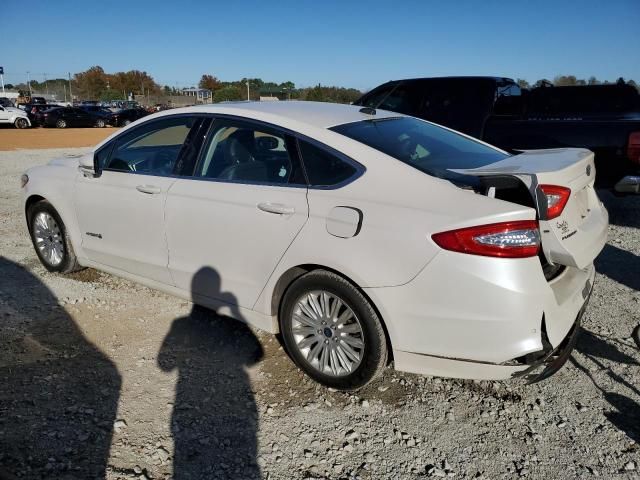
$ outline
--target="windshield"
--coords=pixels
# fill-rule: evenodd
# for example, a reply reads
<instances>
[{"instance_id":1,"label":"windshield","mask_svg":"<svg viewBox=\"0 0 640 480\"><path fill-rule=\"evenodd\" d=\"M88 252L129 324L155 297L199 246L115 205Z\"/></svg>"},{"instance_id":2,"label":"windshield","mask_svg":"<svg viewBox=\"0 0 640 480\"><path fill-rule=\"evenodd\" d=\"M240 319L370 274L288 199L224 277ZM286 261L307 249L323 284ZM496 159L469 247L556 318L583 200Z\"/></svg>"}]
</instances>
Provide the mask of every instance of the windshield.
<instances>
[{"instance_id":1,"label":"windshield","mask_svg":"<svg viewBox=\"0 0 640 480\"><path fill-rule=\"evenodd\" d=\"M334 131L378 150L418 169L423 172L434 176L446 178L452 177L448 169L469 169L481 167L497 162L509 156L501 151L438 126L412 117L400 117L398 118L375 119L340 125L330 128Z\"/></svg>"}]
</instances>

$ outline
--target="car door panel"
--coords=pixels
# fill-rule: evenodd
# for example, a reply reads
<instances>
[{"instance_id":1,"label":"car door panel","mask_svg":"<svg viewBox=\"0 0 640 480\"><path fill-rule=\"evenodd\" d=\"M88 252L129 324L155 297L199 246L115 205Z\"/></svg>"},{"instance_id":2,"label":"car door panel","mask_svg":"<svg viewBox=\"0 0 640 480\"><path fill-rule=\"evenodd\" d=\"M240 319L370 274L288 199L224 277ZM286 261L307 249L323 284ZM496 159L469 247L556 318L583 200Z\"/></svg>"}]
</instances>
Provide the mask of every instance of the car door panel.
<instances>
[{"instance_id":1,"label":"car door panel","mask_svg":"<svg viewBox=\"0 0 640 480\"><path fill-rule=\"evenodd\" d=\"M99 175L95 177L80 177L77 182L75 200L79 224L81 229L83 250L90 260L169 285L174 285L168 270L168 254L165 230L165 216L164 209L168 190L175 181L171 168L186 156L182 148L190 137L194 125L200 126L200 117L179 115L166 117L146 123L126 132L95 154ZM162 163L148 161L150 156L162 156Z\"/></svg>"},{"instance_id":2,"label":"car door panel","mask_svg":"<svg viewBox=\"0 0 640 480\"><path fill-rule=\"evenodd\" d=\"M82 246L85 253L90 260L167 284L173 284L167 268L168 256L164 227L164 205L166 193L173 182L174 178L132 174L123 172L105 171L99 177L95 178L81 176L76 183L76 209L82 236ZM156 193L141 192L139 187L145 188Z\"/></svg>"},{"instance_id":3,"label":"car door panel","mask_svg":"<svg viewBox=\"0 0 640 480\"><path fill-rule=\"evenodd\" d=\"M176 286L187 291L228 302L251 308L283 255L307 221L308 215L306 188L299 188L241 184L190 179L179 179L170 187L165 210L166 216L168 249L170 253L169 268ZM268 204L282 207L286 211L266 211L258 205ZM193 280L199 271L198 282L192 285Z\"/></svg>"}]
</instances>

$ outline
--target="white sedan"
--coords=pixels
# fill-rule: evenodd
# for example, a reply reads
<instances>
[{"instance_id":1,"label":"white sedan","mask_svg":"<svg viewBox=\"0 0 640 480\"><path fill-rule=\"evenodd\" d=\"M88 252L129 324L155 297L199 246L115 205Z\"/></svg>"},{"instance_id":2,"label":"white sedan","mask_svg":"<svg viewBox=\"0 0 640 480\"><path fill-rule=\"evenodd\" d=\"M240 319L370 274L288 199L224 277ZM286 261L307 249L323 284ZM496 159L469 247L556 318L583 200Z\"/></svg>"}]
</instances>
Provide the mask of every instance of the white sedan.
<instances>
[{"instance_id":1,"label":"white sedan","mask_svg":"<svg viewBox=\"0 0 640 480\"><path fill-rule=\"evenodd\" d=\"M307 102L267 102L213 105L172 110L143 118L111 136L86 156L53 160L47 165L30 169L22 178L27 224L37 255L48 270L63 273L90 266L190 300L281 336L289 356L313 379L337 389L356 389L370 382L391 360L399 371L472 379L544 378L560 368L570 354L595 275L593 261L605 244L609 216L594 191L594 154L580 149L529 151L513 155L435 124L398 114L354 106Z\"/></svg>"}]
</instances>

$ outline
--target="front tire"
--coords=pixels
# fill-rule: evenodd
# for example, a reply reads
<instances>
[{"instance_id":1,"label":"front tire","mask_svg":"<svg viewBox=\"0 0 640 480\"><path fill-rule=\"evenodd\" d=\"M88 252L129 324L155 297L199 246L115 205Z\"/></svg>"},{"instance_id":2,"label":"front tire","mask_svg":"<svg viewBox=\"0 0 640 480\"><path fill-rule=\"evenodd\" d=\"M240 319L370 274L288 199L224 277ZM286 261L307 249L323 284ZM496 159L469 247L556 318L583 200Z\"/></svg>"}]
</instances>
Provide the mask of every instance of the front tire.
<instances>
[{"instance_id":1,"label":"front tire","mask_svg":"<svg viewBox=\"0 0 640 480\"><path fill-rule=\"evenodd\" d=\"M27 120L24 118L17 118L14 123L15 128L20 129L24 129L28 128L29 125Z\"/></svg>"},{"instance_id":2,"label":"front tire","mask_svg":"<svg viewBox=\"0 0 640 480\"><path fill-rule=\"evenodd\" d=\"M132 123L132 121L128 119L126 119L122 122L122 126L125 127Z\"/></svg>"},{"instance_id":3,"label":"front tire","mask_svg":"<svg viewBox=\"0 0 640 480\"><path fill-rule=\"evenodd\" d=\"M34 248L39 259L45 268L50 272L70 273L81 269L76 257L67 231L58 213L48 201L42 200L30 206L27 212L29 231Z\"/></svg>"},{"instance_id":4,"label":"front tire","mask_svg":"<svg viewBox=\"0 0 640 480\"><path fill-rule=\"evenodd\" d=\"M293 360L306 374L323 385L340 390L353 390L361 388L380 375L387 362L387 340L380 318L371 304L357 288L345 279L334 273L322 270L315 270L300 277L289 287L282 300L279 317L283 340L288 353Z\"/></svg>"},{"instance_id":5,"label":"front tire","mask_svg":"<svg viewBox=\"0 0 640 480\"><path fill-rule=\"evenodd\" d=\"M100 128L104 128L105 126L106 125L104 120L102 119L98 119L95 124L96 127Z\"/></svg>"},{"instance_id":6,"label":"front tire","mask_svg":"<svg viewBox=\"0 0 640 480\"><path fill-rule=\"evenodd\" d=\"M56 122L56 127L59 128L66 128L67 126L67 124L65 120L63 119L58 119Z\"/></svg>"}]
</instances>

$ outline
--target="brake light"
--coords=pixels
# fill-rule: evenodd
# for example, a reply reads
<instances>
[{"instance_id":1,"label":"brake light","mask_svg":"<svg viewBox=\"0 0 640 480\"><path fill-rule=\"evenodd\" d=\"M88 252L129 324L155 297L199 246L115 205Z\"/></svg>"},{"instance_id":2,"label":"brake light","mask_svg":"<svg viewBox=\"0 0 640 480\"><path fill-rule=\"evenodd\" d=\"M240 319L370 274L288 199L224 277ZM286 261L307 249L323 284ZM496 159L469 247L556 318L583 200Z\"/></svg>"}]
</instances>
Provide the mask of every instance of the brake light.
<instances>
[{"instance_id":1,"label":"brake light","mask_svg":"<svg viewBox=\"0 0 640 480\"><path fill-rule=\"evenodd\" d=\"M629 135L627 151L627 156L632 162L640 164L640 131L636 131L638 132L633 132Z\"/></svg>"},{"instance_id":2,"label":"brake light","mask_svg":"<svg viewBox=\"0 0 640 480\"><path fill-rule=\"evenodd\" d=\"M523 258L536 256L539 250L540 240L538 225L536 221L512 221L465 228L435 234L431 237L437 245L446 250L476 255L484 256L510 258Z\"/></svg>"},{"instance_id":3,"label":"brake light","mask_svg":"<svg viewBox=\"0 0 640 480\"><path fill-rule=\"evenodd\" d=\"M547 202L547 211L546 220L550 220L560 216L570 197L571 191L569 188L555 185L539 185L540 190L545 194Z\"/></svg>"}]
</instances>

